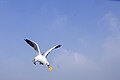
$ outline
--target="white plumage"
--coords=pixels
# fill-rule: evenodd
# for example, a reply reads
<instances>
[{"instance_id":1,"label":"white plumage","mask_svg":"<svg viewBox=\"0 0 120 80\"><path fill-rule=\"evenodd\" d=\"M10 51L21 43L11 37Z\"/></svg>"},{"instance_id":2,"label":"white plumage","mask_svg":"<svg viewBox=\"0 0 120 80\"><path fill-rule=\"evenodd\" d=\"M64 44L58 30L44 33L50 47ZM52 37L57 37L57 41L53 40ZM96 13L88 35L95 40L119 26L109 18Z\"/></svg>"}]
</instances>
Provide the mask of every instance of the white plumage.
<instances>
[{"instance_id":1,"label":"white plumage","mask_svg":"<svg viewBox=\"0 0 120 80\"><path fill-rule=\"evenodd\" d=\"M62 46L61 45L57 45L51 48L45 52L46 53L41 54L39 47L37 43L33 41L28 39L23 39L33 48L35 48L33 49L37 52L37 56L32 60L35 65L36 65L36 62L38 62L43 65L47 65L50 71L52 71L52 68L47 60L47 57L49 53L53 50L58 48Z\"/></svg>"}]
</instances>

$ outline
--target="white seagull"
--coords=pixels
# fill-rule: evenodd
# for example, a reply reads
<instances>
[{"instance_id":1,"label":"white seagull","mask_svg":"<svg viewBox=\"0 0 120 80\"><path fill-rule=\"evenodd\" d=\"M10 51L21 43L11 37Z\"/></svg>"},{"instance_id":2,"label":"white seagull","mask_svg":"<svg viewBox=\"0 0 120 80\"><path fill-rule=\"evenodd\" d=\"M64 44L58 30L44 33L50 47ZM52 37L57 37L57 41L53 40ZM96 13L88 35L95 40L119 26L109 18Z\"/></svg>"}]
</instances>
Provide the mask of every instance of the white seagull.
<instances>
[{"instance_id":1,"label":"white seagull","mask_svg":"<svg viewBox=\"0 0 120 80\"><path fill-rule=\"evenodd\" d=\"M33 47L36 52L37 50L37 55L32 61L36 66L36 62L38 62L43 65L47 65L49 70L52 71L52 68L49 63L47 59L48 54L53 50L58 48L62 46L61 45L57 45L51 48L45 52L46 53L41 54L39 47L37 43L28 39L23 39L32 47Z\"/></svg>"}]
</instances>

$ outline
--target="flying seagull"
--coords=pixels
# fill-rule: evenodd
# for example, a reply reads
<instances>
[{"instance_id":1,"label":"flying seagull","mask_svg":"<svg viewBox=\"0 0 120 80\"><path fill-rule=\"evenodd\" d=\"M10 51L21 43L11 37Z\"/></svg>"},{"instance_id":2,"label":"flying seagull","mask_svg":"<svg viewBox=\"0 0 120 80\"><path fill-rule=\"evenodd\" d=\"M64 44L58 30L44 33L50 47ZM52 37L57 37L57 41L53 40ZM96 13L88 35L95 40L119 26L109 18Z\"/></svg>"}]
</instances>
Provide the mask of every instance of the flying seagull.
<instances>
[{"instance_id":1,"label":"flying seagull","mask_svg":"<svg viewBox=\"0 0 120 80\"><path fill-rule=\"evenodd\" d=\"M51 48L45 52L46 53L41 54L39 47L37 43L33 41L28 39L24 39L33 49L34 47L34 49L37 53L37 55L32 61L36 66L36 62L40 62L38 63L42 65L47 65L49 70L52 71L52 68L49 63L47 59L48 54L53 50L58 48L62 46L61 45L57 45Z\"/></svg>"}]
</instances>

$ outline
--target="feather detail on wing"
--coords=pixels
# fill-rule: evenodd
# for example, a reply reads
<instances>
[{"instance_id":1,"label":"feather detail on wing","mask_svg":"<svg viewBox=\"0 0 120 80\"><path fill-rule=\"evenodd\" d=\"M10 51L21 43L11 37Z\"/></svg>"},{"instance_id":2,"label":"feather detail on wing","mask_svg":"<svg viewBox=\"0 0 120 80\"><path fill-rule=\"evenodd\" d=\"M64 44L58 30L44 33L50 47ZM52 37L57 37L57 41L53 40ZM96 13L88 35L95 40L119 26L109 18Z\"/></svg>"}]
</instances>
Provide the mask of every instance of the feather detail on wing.
<instances>
[{"instance_id":1,"label":"feather detail on wing","mask_svg":"<svg viewBox=\"0 0 120 80\"><path fill-rule=\"evenodd\" d=\"M43 55L43 56L47 57L49 53L53 50L58 48L62 46L61 45L57 45L53 47L46 51Z\"/></svg>"},{"instance_id":2,"label":"feather detail on wing","mask_svg":"<svg viewBox=\"0 0 120 80\"><path fill-rule=\"evenodd\" d=\"M38 44L35 42L28 39L24 39L33 49L34 47L34 50L38 52L40 55L40 50Z\"/></svg>"}]
</instances>

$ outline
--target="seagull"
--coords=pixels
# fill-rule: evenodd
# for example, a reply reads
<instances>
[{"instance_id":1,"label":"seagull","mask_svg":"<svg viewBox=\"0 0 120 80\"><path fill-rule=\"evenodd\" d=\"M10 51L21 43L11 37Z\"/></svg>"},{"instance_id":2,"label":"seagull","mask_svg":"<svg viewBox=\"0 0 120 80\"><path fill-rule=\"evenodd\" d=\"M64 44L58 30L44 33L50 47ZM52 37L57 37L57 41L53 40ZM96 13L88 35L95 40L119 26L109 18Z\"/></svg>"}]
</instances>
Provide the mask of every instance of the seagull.
<instances>
[{"instance_id":1,"label":"seagull","mask_svg":"<svg viewBox=\"0 0 120 80\"><path fill-rule=\"evenodd\" d=\"M48 54L53 50L58 48L62 46L61 45L57 45L52 47L53 48L48 49L47 51L42 54L40 51L39 47L37 43L33 41L28 39L23 39L33 48L35 48L33 49L37 52L37 56L31 61L36 65L36 62L40 62L38 63L42 65L47 65L49 70L52 71L53 68L51 67L47 59Z\"/></svg>"}]
</instances>

